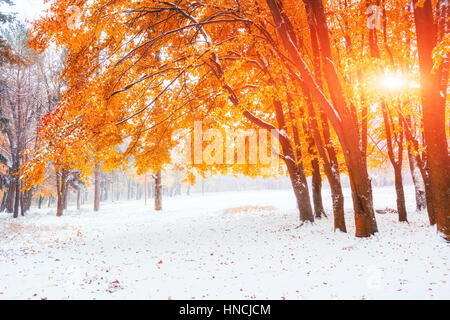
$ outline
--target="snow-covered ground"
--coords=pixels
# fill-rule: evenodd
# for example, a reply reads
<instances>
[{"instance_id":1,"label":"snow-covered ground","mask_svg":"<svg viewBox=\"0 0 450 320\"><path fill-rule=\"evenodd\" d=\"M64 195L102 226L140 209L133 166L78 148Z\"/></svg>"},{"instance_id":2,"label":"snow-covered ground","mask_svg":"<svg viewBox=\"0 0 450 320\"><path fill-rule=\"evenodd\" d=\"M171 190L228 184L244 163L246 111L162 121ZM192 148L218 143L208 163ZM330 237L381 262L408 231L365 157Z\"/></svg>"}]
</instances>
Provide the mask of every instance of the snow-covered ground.
<instances>
[{"instance_id":1,"label":"snow-covered ground","mask_svg":"<svg viewBox=\"0 0 450 320\"><path fill-rule=\"evenodd\" d=\"M380 233L369 239L355 239L349 189L345 190L346 200L348 234L334 233L328 190L324 190L324 198L331 217L319 221L315 224L297 229L298 219L292 191L258 191L219 193L164 199L164 211L156 213L142 202L104 203L101 212L94 214L87 205L80 213L71 207L65 217L55 218L55 209L32 210L26 217L14 220L7 214L0 214L0 299L198 299L370 299L433 298L450 299L450 246L437 237L435 228L428 226L426 213L416 213L412 188L408 187L406 192L410 224L400 224L394 214L377 215ZM393 187L374 188L375 209L395 208L395 192Z\"/></svg>"}]
</instances>

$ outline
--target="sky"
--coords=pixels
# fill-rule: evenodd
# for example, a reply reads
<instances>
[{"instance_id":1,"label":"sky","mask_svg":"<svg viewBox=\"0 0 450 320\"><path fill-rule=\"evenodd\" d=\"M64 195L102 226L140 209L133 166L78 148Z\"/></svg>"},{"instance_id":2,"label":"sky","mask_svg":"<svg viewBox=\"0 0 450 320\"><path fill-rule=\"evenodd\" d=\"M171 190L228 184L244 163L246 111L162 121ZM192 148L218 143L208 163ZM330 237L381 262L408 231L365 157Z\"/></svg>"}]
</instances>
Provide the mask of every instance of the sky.
<instances>
[{"instance_id":1,"label":"sky","mask_svg":"<svg viewBox=\"0 0 450 320\"><path fill-rule=\"evenodd\" d=\"M17 12L17 17L20 21L24 21L28 20L31 21L39 18L42 13L43 15L43 10L47 9L50 5L48 3L44 5L44 0L12 0L15 4L14 6L2 5L0 7L0 11L7 12Z\"/></svg>"}]
</instances>

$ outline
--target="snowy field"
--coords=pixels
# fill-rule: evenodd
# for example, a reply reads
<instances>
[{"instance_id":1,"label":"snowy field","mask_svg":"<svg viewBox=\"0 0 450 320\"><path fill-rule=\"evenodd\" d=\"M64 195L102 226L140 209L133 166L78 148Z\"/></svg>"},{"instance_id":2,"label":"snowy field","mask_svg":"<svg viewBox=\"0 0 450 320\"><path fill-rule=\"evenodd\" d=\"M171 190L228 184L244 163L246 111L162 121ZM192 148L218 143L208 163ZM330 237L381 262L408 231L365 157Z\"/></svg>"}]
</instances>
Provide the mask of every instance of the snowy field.
<instances>
[{"instance_id":1,"label":"snowy field","mask_svg":"<svg viewBox=\"0 0 450 320\"><path fill-rule=\"evenodd\" d=\"M54 208L35 209L25 218L14 220L8 215L0 214L0 299L343 299L450 299L450 247L436 235L436 229L428 226L426 213L416 213L412 187L406 187L406 193L410 224L399 224L395 214L377 214L380 233L370 239L355 239L349 189L345 189L346 201L348 234L334 233L329 192L323 190L330 219L318 220L315 225L294 229L299 224L292 191L258 191L219 193L164 199L164 212L156 213L142 202L104 203L101 212L95 214L88 205L78 212L72 207L64 217L56 218ZM375 209L395 208L395 191L393 187L374 188Z\"/></svg>"}]
</instances>

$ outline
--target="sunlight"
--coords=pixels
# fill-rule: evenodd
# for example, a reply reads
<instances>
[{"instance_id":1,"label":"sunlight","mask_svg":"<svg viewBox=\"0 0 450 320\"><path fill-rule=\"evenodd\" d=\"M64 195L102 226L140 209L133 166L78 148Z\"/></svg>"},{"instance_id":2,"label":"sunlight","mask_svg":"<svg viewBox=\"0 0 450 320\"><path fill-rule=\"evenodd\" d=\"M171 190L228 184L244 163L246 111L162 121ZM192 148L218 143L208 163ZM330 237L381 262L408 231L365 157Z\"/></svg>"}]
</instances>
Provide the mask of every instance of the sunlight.
<instances>
[{"instance_id":1,"label":"sunlight","mask_svg":"<svg viewBox=\"0 0 450 320\"><path fill-rule=\"evenodd\" d=\"M401 74L399 73L395 73L387 72L384 76L380 81L383 87L387 89L393 90L397 90L403 87L404 83L404 81Z\"/></svg>"},{"instance_id":2,"label":"sunlight","mask_svg":"<svg viewBox=\"0 0 450 320\"><path fill-rule=\"evenodd\" d=\"M450 0L302 0L214 0L188 1L128 0L0 0L0 300L123 300L180 301L150 311L185 318L285 317L298 307L277 308L278 301L313 300L450 300L450 213L449 138L450 134L448 73Z\"/></svg>"}]
</instances>

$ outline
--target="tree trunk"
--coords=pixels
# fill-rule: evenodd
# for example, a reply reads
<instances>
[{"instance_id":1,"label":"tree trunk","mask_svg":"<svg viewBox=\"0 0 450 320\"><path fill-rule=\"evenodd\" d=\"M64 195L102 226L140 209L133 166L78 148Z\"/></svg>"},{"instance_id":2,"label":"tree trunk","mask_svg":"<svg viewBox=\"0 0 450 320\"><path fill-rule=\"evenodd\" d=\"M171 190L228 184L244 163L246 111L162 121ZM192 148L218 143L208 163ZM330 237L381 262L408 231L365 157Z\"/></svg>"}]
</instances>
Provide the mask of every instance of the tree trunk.
<instances>
[{"instance_id":1,"label":"tree trunk","mask_svg":"<svg viewBox=\"0 0 450 320\"><path fill-rule=\"evenodd\" d=\"M60 217L63 215L64 207L64 200L62 196L58 196L57 199L57 216Z\"/></svg>"},{"instance_id":2,"label":"tree trunk","mask_svg":"<svg viewBox=\"0 0 450 320\"><path fill-rule=\"evenodd\" d=\"M94 185L94 211L97 212L100 210L100 199L101 195L100 176L100 169L98 164L95 164L94 171L94 180L95 178Z\"/></svg>"},{"instance_id":3,"label":"tree trunk","mask_svg":"<svg viewBox=\"0 0 450 320\"><path fill-rule=\"evenodd\" d=\"M8 191L8 187L4 192L3 194L2 201L0 209L0 212L3 212L5 210L6 204L6 200Z\"/></svg>"},{"instance_id":4,"label":"tree trunk","mask_svg":"<svg viewBox=\"0 0 450 320\"><path fill-rule=\"evenodd\" d=\"M37 188L35 186L26 192L27 194L26 202L25 205L25 209L27 213L31 208L32 202L32 201L34 194Z\"/></svg>"},{"instance_id":5,"label":"tree trunk","mask_svg":"<svg viewBox=\"0 0 450 320\"><path fill-rule=\"evenodd\" d=\"M111 202L114 202L115 195L114 194L114 175L112 176L111 187Z\"/></svg>"},{"instance_id":6,"label":"tree trunk","mask_svg":"<svg viewBox=\"0 0 450 320\"><path fill-rule=\"evenodd\" d=\"M67 210L68 206L68 194L69 196L68 188L67 184L63 194L63 202L64 210Z\"/></svg>"},{"instance_id":7,"label":"tree trunk","mask_svg":"<svg viewBox=\"0 0 450 320\"><path fill-rule=\"evenodd\" d=\"M38 208L41 209L43 200L43 196L41 195L40 194L38 204Z\"/></svg>"},{"instance_id":8,"label":"tree trunk","mask_svg":"<svg viewBox=\"0 0 450 320\"><path fill-rule=\"evenodd\" d=\"M148 185L149 198L154 198L154 191L153 184L154 184L153 182L149 182Z\"/></svg>"},{"instance_id":9,"label":"tree trunk","mask_svg":"<svg viewBox=\"0 0 450 320\"><path fill-rule=\"evenodd\" d=\"M344 198L340 178L338 162L334 148L332 145L328 124L326 116L322 117L323 136L327 146L324 146L318 125L315 109L309 93L309 89L305 85L305 83L297 78L300 81L297 81L302 89L305 96L310 120L309 123L311 130L314 143L317 147L318 152L323 161L324 170L329 182L331 190L332 198L334 221L334 229L346 232L346 226L344 212Z\"/></svg>"},{"instance_id":10,"label":"tree trunk","mask_svg":"<svg viewBox=\"0 0 450 320\"><path fill-rule=\"evenodd\" d=\"M328 179L330 186L332 199L332 203L334 215L334 230L339 230L342 232L347 232L346 227L345 219L344 202L344 198L340 178L339 173L333 172Z\"/></svg>"},{"instance_id":11,"label":"tree trunk","mask_svg":"<svg viewBox=\"0 0 450 320\"><path fill-rule=\"evenodd\" d=\"M22 216L31 209L31 204L35 189L35 187L32 187L32 188L23 192L22 191L21 200L21 212Z\"/></svg>"},{"instance_id":12,"label":"tree trunk","mask_svg":"<svg viewBox=\"0 0 450 320\"><path fill-rule=\"evenodd\" d=\"M300 222L314 222L314 217L312 208L309 196L308 186L307 185L306 176L300 172L298 168L293 161L288 159L286 162L287 167L297 204L300 214ZM290 153L288 147L282 145L283 152L287 158Z\"/></svg>"},{"instance_id":13,"label":"tree trunk","mask_svg":"<svg viewBox=\"0 0 450 320\"><path fill-rule=\"evenodd\" d=\"M405 198L402 180L401 166L396 166L394 167L395 179L395 186L397 198L397 209L400 223L401 222L407 222L407 213L405 203Z\"/></svg>"},{"instance_id":14,"label":"tree trunk","mask_svg":"<svg viewBox=\"0 0 450 320\"><path fill-rule=\"evenodd\" d=\"M16 181L14 177L12 176L10 176L10 180L7 192L6 202L5 204L6 212L9 213L13 213L14 209L14 199L16 187Z\"/></svg>"},{"instance_id":15,"label":"tree trunk","mask_svg":"<svg viewBox=\"0 0 450 320\"><path fill-rule=\"evenodd\" d=\"M288 172L297 202L300 214L300 222L314 222L314 217L310 199L306 176L304 170L303 161L300 149L297 149L297 156L294 152L291 142L287 138L280 136L279 139L281 145L282 151ZM286 127L286 123L284 113L281 102L275 98L273 103L279 128L281 132L287 132ZM295 160L298 156L297 163Z\"/></svg>"},{"instance_id":16,"label":"tree trunk","mask_svg":"<svg viewBox=\"0 0 450 320\"><path fill-rule=\"evenodd\" d=\"M67 187L67 179L68 171L64 169L61 169L56 172L57 194L57 216L60 217L62 216L64 211L65 205L65 199L67 192L66 193Z\"/></svg>"},{"instance_id":17,"label":"tree trunk","mask_svg":"<svg viewBox=\"0 0 450 320\"><path fill-rule=\"evenodd\" d=\"M314 1L321 5L315 7L315 16L317 21L319 38L323 55L325 75L334 106L332 105L318 85L287 31L286 21L281 14L278 2L274 0L266 0L283 43L296 67L310 90L312 95L329 118L340 140L343 150L348 169L352 190L352 196L355 214L356 237L368 237L378 231L373 206L373 198L371 184L360 147L359 131L356 117L347 105L340 83L332 62L329 38L324 11L321 1Z\"/></svg>"},{"instance_id":18,"label":"tree trunk","mask_svg":"<svg viewBox=\"0 0 450 320\"><path fill-rule=\"evenodd\" d=\"M407 213L405 205L405 200L401 173L402 169L403 155L403 134L402 125L399 126L400 134L396 134L394 126L395 125L392 118L391 113L388 109L385 101L382 101L381 105L384 125L385 129L386 137L386 141L388 152L388 156L391 163L393 167L395 176L395 186L397 197L397 208L399 220L401 222L407 222ZM397 161L395 158L393 147L393 142L396 142L398 150L397 155Z\"/></svg>"},{"instance_id":19,"label":"tree trunk","mask_svg":"<svg viewBox=\"0 0 450 320\"><path fill-rule=\"evenodd\" d=\"M19 178L17 175L15 178L16 181L15 184L16 191L15 189L14 206L14 210L13 217L16 218L17 218L19 214L20 200L21 191Z\"/></svg>"},{"instance_id":20,"label":"tree trunk","mask_svg":"<svg viewBox=\"0 0 450 320\"><path fill-rule=\"evenodd\" d=\"M161 211L162 209L162 174L161 170L158 170L158 171L155 178L155 210L157 211Z\"/></svg>"},{"instance_id":21,"label":"tree trunk","mask_svg":"<svg viewBox=\"0 0 450 320\"><path fill-rule=\"evenodd\" d=\"M81 188L78 188L77 191L77 210L80 211L81 209Z\"/></svg>"},{"instance_id":22,"label":"tree trunk","mask_svg":"<svg viewBox=\"0 0 450 320\"><path fill-rule=\"evenodd\" d=\"M136 182L136 198L134 199L139 200L140 200L140 191L141 193L140 189L140 185Z\"/></svg>"},{"instance_id":23,"label":"tree trunk","mask_svg":"<svg viewBox=\"0 0 450 320\"><path fill-rule=\"evenodd\" d=\"M322 195L322 181L319 164L317 157L311 161L312 169L312 188L314 208L315 218L321 218L322 214L326 216L325 211L323 206Z\"/></svg>"},{"instance_id":24,"label":"tree trunk","mask_svg":"<svg viewBox=\"0 0 450 320\"><path fill-rule=\"evenodd\" d=\"M25 216L25 212L26 208L25 210L24 198L24 194L21 190L20 193L20 199L19 197L20 205L20 212L21 216Z\"/></svg>"},{"instance_id":25,"label":"tree trunk","mask_svg":"<svg viewBox=\"0 0 450 320\"><path fill-rule=\"evenodd\" d=\"M432 56L432 52L437 43L437 29L434 21L431 0L425 0L422 6L414 6L414 14L416 26L417 46L418 50L421 85L422 107L424 131L425 142L430 175L431 197L436 214L437 228L446 240L450 242L450 174L450 161L448 153L448 149L445 125L445 103L441 96L441 78L442 73L441 70L432 73L433 63ZM416 4L417 0L413 2Z\"/></svg>"},{"instance_id":26,"label":"tree trunk","mask_svg":"<svg viewBox=\"0 0 450 320\"><path fill-rule=\"evenodd\" d=\"M416 211L420 211L426 208L426 203L425 188L424 184L417 162L415 158L412 154L411 146L408 144L408 158L410 171L415 190L416 207Z\"/></svg>"},{"instance_id":27,"label":"tree trunk","mask_svg":"<svg viewBox=\"0 0 450 320\"><path fill-rule=\"evenodd\" d=\"M131 200L131 178L128 178L127 181L127 200Z\"/></svg>"},{"instance_id":28,"label":"tree trunk","mask_svg":"<svg viewBox=\"0 0 450 320\"><path fill-rule=\"evenodd\" d=\"M315 142L320 155L323 161L324 170L330 186L331 192L333 210L334 220L334 230L339 230L346 233L347 232L345 219L344 202L344 197L341 183L339 165L335 150L332 143L329 130L328 121L325 115L321 113L321 119L322 123L324 140L326 145L324 146L318 127L314 106L310 102L308 109L312 118L311 121L311 125Z\"/></svg>"},{"instance_id":29,"label":"tree trunk","mask_svg":"<svg viewBox=\"0 0 450 320\"><path fill-rule=\"evenodd\" d=\"M312 188L314 208L314 214L315 218L321 218L322 215L326 216L322 200L322 182L319 163L315 147L314 138L312 137L310 127L302 120L303 133L308 136L308 152L312 159L311 161L312 173ZM302 151L301 148L301 143L299 134L299 130L296 119L295 112L293 108L292 96L287 88L286 97L287 95L287 102L291 125L293 133L295 150L295 157L299 172L304 172ZM301 118L305 118L305 113L302 107L299 109ZM286 89L287 87L287 81L285 81Z\"/></svg>"}]
</instances>

